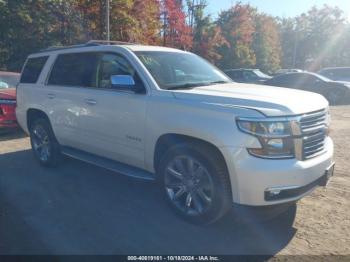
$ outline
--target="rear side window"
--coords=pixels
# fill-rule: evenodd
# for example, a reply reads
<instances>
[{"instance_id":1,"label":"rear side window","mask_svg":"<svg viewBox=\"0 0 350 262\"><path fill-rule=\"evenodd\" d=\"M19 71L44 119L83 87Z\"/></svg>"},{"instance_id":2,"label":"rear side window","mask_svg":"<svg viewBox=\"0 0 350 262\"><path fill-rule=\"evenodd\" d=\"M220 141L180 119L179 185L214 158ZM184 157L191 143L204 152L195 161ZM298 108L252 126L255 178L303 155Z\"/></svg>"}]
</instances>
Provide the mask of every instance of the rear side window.
<instances>
[{"instance_id":1,"label":"rear side window","mask_svg":"<svg viewBox=\"0 0 350 262\"><path fill-rule=\"evenodd\" d=\"M20 83L36 83L45 64L48 58L48 56L42 56L44 57L29 58L26 63L21 76Z\"/></svg>"},{"instance_id":2,"label":"rear side window","mask_svg":"<svg viewBox=\"0 0 350 262\"><path fill-rule=\"evenodd\" d=\"M96 87L98 79L97 76L97 71L98 53L70 53L68 54L64 54L58 55L50 75L48 82L49 85L76 86L77 87Z\"/></svg>"}]
</instances>

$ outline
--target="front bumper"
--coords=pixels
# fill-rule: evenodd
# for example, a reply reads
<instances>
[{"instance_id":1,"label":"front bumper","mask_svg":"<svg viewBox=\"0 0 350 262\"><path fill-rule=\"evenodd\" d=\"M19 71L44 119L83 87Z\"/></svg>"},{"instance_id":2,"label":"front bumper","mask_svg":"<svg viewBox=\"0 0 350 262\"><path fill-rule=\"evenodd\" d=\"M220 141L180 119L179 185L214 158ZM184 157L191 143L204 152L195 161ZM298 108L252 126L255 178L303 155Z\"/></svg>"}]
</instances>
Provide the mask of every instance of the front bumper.
<instances>
[{"instance_id":1,"label":"front bumper","mask_svg":"<svg viewBox=\"0 0 350 262\"><path fill-rule=\"evenodd\" d=\"M333 161L333 142L328 136L325 141L325 146L326 152L312 159L302 161L295 159L273 160L257 158L249 154L245 148L234 148L230 147L220 148L225 158L230 176L233 198L233 202L239 204L255 206L261 206L285 203L295 201L310 193L318 186L320 181L325 174L326 169L332 165ZM269 199L265 197L266 191L272 188L298 189L291 194L281 198Z\"/></svg>"},{"instance_id":2,"label":"front bumper","mask_svg":"<svg viewBox=\"0 0 350 262\"><path fill-rule=\"evenodd\" d=\"M334 163L326 170L325 174L314 181L306 185L302 186L297 186L277 187L265 189L264 196L265 201L271 201L287 199L294 198L304 194L308 192L318 186L326 186L330 178L333 174L334 167Z\"/></svg>"}]
</instances>

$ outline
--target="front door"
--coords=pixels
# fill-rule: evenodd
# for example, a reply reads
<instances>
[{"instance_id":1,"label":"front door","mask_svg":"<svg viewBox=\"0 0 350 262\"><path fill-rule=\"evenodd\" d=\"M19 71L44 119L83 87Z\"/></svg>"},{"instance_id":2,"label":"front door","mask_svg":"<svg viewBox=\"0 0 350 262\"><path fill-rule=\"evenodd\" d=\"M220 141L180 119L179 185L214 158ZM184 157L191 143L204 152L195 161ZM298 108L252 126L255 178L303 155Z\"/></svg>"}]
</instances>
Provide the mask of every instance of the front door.
<instances>
[{"instance_id":1,"label":"front door","mask_svg":"<svg viewBox=\"0 0 350 262\"><path fill-rule=\"evenodd\" d=\"M84 112L79 118L79 125L82 131L83 148L92 153L142 168L144 164L144 147L145 125L147 98L147 94L142 94L136 93L130 90L119 90L111 86L111 75L129 75L133 76L137 84L143 84L136 71L126 58L116 53L100 53L97 71L98 84L96 88L88 89L84 91L82 99L85 103Z\"/></svg>"}]
</instances>

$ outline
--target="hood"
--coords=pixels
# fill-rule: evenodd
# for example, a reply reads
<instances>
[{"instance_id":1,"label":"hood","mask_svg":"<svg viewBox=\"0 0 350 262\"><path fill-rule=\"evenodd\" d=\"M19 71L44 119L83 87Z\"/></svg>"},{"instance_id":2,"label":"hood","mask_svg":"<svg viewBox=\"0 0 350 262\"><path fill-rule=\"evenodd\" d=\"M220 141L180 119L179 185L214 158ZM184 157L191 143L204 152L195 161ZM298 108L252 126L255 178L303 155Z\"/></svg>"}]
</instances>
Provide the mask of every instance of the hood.
<instances>
[{"instance_id":1,"label":"hood","mask_svg":"<svg viewBox=\"0 0 350 262\"><path fill-rule=\"evenodd\" d=\"M4 89L0 89L0 99L11 99L15 100L16 98L16 89L14 88L8 88Z\"/></svg>"},{"instance_id":2,"label":"hood","mask_svg":"<svg viewBox=\"0 0 350 262\"><path fill-rule=\"evenodd\" d=\"M292 89L269 86L237 83L230 83L226 84L198 87L188 90L174 90L173 93L176 98L181 99L195 100L201 103L214 104L227 107L243 107L257 110L268 116L278 116L295 115L315 111L326 108L328 105L328 101L322 96L318 94L310 92Z\"/></svg>"}]
</instances>

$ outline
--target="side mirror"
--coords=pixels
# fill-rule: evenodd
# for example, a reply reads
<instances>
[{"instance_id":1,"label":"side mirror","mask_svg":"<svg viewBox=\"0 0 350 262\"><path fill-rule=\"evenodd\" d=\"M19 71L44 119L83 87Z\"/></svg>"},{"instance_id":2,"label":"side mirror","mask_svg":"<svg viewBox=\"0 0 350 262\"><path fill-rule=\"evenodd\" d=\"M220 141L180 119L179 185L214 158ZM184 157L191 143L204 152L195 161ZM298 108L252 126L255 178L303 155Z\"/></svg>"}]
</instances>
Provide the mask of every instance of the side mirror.
<instances>
[{"instance_id":1,"label":"side mirror","mask_svg":"<svg viewBox=\"0 0 350 262\"><path fill-rule=\"evenodd\" d=\"M143 85L143 84L136 83L134 79L131 75L112 75L111 78L111 87L114 88L122 90L127 90L132 91L139 94L143 94L145 93L145 89Z\"/></svg>"},{"instance_id":2,"label":"side mirror","mask_svg":"<svg viewBox=\"0 0 350 262\"><path fill-rule=\"evenodd\" d=\"M111 78L111 86L114 88L128 89L132 90L135 85L135 82L132 76L130 75L112 75Z\"/></svg>"}]
</instances>

